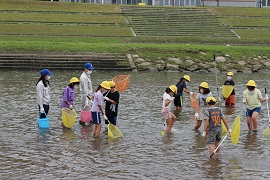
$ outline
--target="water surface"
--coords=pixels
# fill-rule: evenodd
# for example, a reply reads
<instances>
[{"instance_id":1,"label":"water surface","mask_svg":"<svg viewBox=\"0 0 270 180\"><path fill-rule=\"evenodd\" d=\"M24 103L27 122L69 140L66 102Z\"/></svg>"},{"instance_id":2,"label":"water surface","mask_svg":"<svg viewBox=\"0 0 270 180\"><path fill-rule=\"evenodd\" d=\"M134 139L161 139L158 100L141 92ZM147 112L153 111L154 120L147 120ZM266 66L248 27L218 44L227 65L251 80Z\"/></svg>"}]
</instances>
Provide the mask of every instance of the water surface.
<instances>
[{"instance_id":1,"label":"water surface","mask_svg":"<svg viewBox=\"0 0 270 180\"><path fill-rule=\"evenodd\" d=\"M266 103L263 103L261 113L259 117L259 131L257 135L248 133L244 117L244 107L242 103L242 93L248 80L255 79L259 88L264 95L264 88L270 88L268 75L262 74L235 74L237 104L236 108L225 108L222 101L219 105L223 110L228 120L230 127L238 114L242 117L240 139L238 145L233 145L229 138L223 143L221 151L216 160L209 160L208 150L205 138L201 137L202 126L199 131L192 130L195 124L193 110L189 104L189 95L184 96L184 107L182 112L174 112L177 117L172 133L163 137L158 133L163 127L163 120L161 114L162 94L166 87L177 82L183 74L172 72L140 72L136 73L126 72L113 72L97 71L92 74L93 87L97 87L103 80L111 80L115 75L131 73L131 82L129 87L121 96L119 108L118 126L124 135L122 139L108 140L105 128L103 126L100 138L92 138L93 126L82 126L77 123L71 130L62 130L59 116L62 92L68 83L70 78L74 76L80 77L81 71L53 71L54 74L51 79L51 88L52 108L49 114L51 125L50 130L42 130L37 127L38 108L37 109L35 85L40 73L34 70L25 71L11 70L0 70L0 100L1 104L0 125L1 134L0 173L1 179L143 179L258 179L269 178L270 174L268 165L270 157L270 139L262 136L262 132L268 125ZM208 74L190 73L191 79L189 86L192 92L197 92L199 84L203 81L207 81L215 96L216 94L215 74ZM80 109L79 90L75 95L75 110L79 113ZM226 74L219 74L218 79L220 86L226 79Z\"/></svg>"}]
</instances>

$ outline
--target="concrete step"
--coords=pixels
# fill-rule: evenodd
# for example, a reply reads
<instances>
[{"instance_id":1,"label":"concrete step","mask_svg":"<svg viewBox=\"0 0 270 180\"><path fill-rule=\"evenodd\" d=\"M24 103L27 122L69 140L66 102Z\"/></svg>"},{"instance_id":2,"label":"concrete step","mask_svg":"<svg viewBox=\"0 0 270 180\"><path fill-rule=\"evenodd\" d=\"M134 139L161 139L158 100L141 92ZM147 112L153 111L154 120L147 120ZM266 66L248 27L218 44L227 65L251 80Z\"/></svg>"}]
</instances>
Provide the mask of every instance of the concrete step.
<instances>
[{"instance_id":1,"label":"concrete step","mask_svg":"<svg viewBox=\"0 0 270 180\"><path fill-rule=\"evenodd\" d=\"M98 54L99 53L90 55L86 54L51 54L47 55L45 54L0 54L0 68L10 68L33 69L38 69L46 67L52 69L83 69L84 62L91 62L96 70L132 70L128 59L125 54L102 53ZM97 55L102 55L100 56Z\"/></svg>"}]
</instances>

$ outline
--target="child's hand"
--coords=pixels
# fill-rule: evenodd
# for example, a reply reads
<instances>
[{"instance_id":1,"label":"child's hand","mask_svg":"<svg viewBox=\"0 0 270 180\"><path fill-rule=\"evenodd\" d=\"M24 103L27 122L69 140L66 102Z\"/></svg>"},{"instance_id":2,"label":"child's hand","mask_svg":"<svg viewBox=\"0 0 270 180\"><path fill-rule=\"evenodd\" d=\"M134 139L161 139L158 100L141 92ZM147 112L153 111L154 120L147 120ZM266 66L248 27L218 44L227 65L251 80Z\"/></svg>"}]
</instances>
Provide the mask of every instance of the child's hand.
<instances>
[{"instance_id":1,"label":"child's hand","mask_svg":"<svg viewBox=\"0 0 270 180\"><path fill-rule=\"evenodd\" d=\"M205 137L206 136L206 132L204 131L203 130L202 136Z\"/></svg>"}]
</instances>

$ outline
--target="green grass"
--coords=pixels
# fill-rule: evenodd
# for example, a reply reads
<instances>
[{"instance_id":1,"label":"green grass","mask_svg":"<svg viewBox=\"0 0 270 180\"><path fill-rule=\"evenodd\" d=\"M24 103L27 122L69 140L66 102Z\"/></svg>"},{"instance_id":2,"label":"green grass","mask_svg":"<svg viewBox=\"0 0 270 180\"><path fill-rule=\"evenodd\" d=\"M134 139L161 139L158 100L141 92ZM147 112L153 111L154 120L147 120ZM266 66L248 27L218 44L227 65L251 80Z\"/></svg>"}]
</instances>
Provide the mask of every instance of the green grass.
<instances>
[{"instance_id":1,"label":"green grass","mask_svg":"<svg viewBox=\"0 0 270 180\"><path fill-rule=\"evenodd\" d=\"M118 13L119 11L118 7L114 5L104 5L98 4L78 3L62 3L58 2L42 1L32 1L24 0L26 1L16 0L1 0L0 5L0 10L18 10L39 11L54 11L75 12L105 12Z\"/></svg>"},{"instance_id":2,"label":"green grass","mask_svg":"<svg viewBox=\"0 0 270 180\"><path fill-rule=\"evenodd\" d=\"M266 17L270 17L270 13L269 9L265 8L247 8L229 7L213 7L209 8L214 14L224 16L257 16Z\"/></svg>"},{"instance_id":3,"label":"green grass","mask_svg":"<svg viewBox=\"0 0 270 180\"><path fill-rule=\"evenodd\" d=\"M225 22L224 23L231 27L262 27L266 26L270 27L270 18L268 19L252 18L224 18L220 19Z\"/></svg>"},{"instance_id":4,"label":"green grass","mask_svg":"<svg viewBox=\"0 0 270 180\"><path fill-rule=\"evenodd\" d=\"M270 39L270 30L268 29L237 29L235 30L234 30L240 37L245 38L251 38L266 39Z\"/></svg>"},{"instance_id":5,"label":"green grass","mask_svg":"<svg viewBox=\"0 0 270 180\"><path fill-rule=\"evenodd\" d=\"M123 16L119 14L120 15L115 14L109 15L90 15L70 14L53 14L33 13L0 13L0 21L29 21L50 22L68 22L89 23L119 23L126 24L126 22Z\"/></svg>"},{"instance_id":6,"label":"green grass","mask_svg":"<svg viewBox=\"0 0 270 180\"><path fill-rule=\"evenodd\" d=\"M34 35L67 35L65 36L71 35L75 35L82 36L86 35L91 36L132 36L132 34L129 27L104 26L73 26L51 25L47 25L31 24L31 26L27 24L2 24L1 27L1 34L6 34L10 35L15 34Z\"/></svg>"}]
</instances>

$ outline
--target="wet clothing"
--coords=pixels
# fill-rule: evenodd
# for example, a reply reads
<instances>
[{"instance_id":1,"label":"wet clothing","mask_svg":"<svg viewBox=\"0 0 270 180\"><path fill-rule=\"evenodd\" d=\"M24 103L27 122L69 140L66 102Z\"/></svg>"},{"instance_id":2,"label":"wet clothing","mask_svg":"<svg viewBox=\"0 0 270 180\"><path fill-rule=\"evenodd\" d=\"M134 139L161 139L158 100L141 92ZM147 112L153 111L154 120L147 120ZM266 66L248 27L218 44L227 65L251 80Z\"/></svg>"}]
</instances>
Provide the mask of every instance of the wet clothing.
<instances>
[{"instance_id":1,"label":"wet clothing","mask_svg":"<svg viewBox=\"0 0 270 180\"><path fill-rule=\"evenodd\" d=\"M79 86L81 94L81 105L83 110L85 106L85 105L90 104L91 106L91 101L87 98L89 97L90 99L93 94L92 84L90 75L88 75L84 72L83 72L80 77L80 82Z\"/></svg>"},{"instance_id":2,"label":"wet clothing","mask_svg":"<svg viewBox=\"0 0 270 180\"><path fill-rule=\"evenodd\" d=\"M183 103L183 98L182 96L184 87L185 88L187 88L186 83L183 81L181 81L176 84L177 90L177 94L175 95L174 104L176 106L182 107Z\"/></svg>"},{"instance_id":3,"label":"wet clothing","mask_svg":"<svg viewBox=\"0 0 270 180\"><path fill-rule=\"evenodd\" d=\"M69 108L69 106L66 102L66 101L70 102L71 105L74 105L74 90L68 86L64 89L64 90L62 94L62 99L61 108L60 106L61 110L63 108Z\"/></svg>"},{"instance_id":4,"label":"wet clothing","mask_svg":"<svg viewBox=\"0 0 270 180\"><path fill-rule=\"evenodd\" d=\"M106 101L105 109L105 113L107 117L110 122L111 123L115 125L116 125L117 114L118 112L118 107L120 95L118 91L116 91L113 93L109 92L107 95L107 97L117 103L118 104L114 104L108 101ZM107 120L106 122L105 120L105 124L108 124Z\"/></svg>"},{"instance_id":5,"label":"wet clothing","mask_svg":"<svg viewBox=\"0 0 270 180\"><path fill-rule=\"evenodd\" d=\"M249 91L247 88L243 93L244 99L246 99L246 108L252 110L255 108L260 107L261 107L261 103L259 99L260 98L262 98L262 95L260 90L256 88L252 91Z\"/></svg>"},{"instance_id":6,"label":"wet clothing","mask_svg":"<svg viewBox=\"0 0 270 180\"><path fill-rule=\"evenodd\" d=\"M46 114L48 114L49 108L50 108L49 104L51 99L50 96L50 89L49 84L46 80L47 83L44 85L43 81L41 79L37 84L36 88L37 90L37 101L39 108L39 112L40 110L40 108L43 107Z\"/></svg>"},{"instance_id":7,"label":"wet clothing","mask_svg":"<svg viewBox=\"0 0 270 180\"><path fill-rule=\"evenodd\" d=\"M207 109L204 114L204 119L209 121L209 125L208 140L208 144L213 144L217 141L220 141L221 139L222 127L221 123L223 115L224 116L221 109L217 107L212 107L208 109Z\"/></svg>"}]
</instances>

